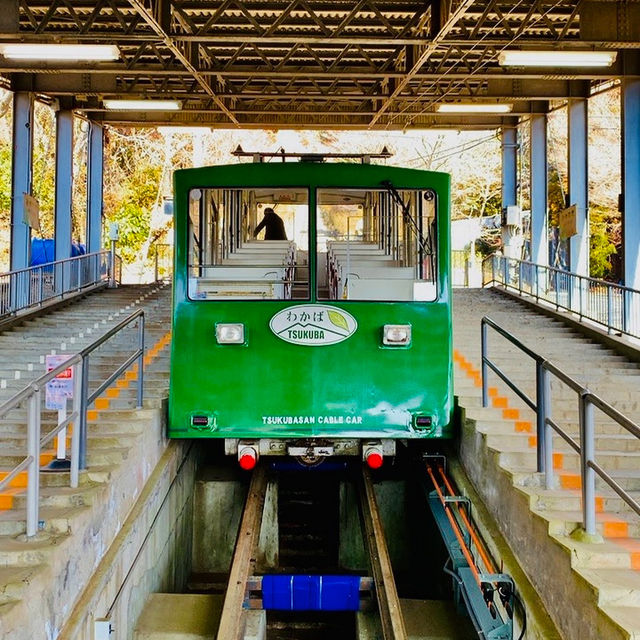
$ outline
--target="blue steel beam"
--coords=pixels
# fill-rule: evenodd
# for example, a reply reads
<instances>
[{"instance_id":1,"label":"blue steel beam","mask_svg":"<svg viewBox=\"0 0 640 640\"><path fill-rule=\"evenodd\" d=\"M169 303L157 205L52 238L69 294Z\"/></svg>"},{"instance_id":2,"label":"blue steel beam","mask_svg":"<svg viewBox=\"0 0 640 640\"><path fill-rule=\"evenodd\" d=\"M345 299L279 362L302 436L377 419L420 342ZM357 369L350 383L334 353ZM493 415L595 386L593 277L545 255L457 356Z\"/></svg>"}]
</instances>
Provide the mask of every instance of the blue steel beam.
<instances>
[{"instance_id":1,"label":"blue steel beam","mask_svg":"<svg viewBox=\"0 0 640 640\"><path fill-rule=\"evenodd\" d=\"M568 107L569 185L569 195L570 205L575 204L577 209L576 220L577 234L570 238L569 257L569 270L574 273L585 276L589 276L589 236L588 203L588 102L586 98L570 99Z\"/></svg>"},{"instance_id":2,"label":"blue steel beam","mask_svg":"<svg viewBox=\"0 0 640 640\"><path fill-rule=\"evenodd\" d=\"M548 184L547 161L547 114L532 114L530 122L530 167L531 231L531 261L537 264L548 266L549 262L548 219Z\"/></svg>"},{"instance_id":3,"label":"blue steel beam","mask_svg":"<svg viewBox=\"0 0 640 640\"><path fill-rule=\"evenodd\" d=\"M622 81L621 97L622 101L622 198L623 208L622 219L624 270L624 284L629 287L640 290L640 134L640 79L630 78Z\"/></svg>"},{"instance_id":4,"label":"blue steel beam","mask_svg":"<svg viewBox=\"0 0 640 640\"><path fill-rule=\"evenodd\" d=\"M69 110L58 110L56 114L56 153L55 192L55 260L62 260L71 257L72 223L71 213L72 207L73 155L73 113Z\"/></svg>"},{"instance_id":5,"label":"blue steel beam","mask_svg":"<svg viewBox=\"0 0 640 640\"><path fill-rule=\"evenodd\" d=\"M502 161L502 204L503 210L508 206L517 205L517 152L518 148L517 137L517 128L512 128L502 128L501 133ZM502 228L503 251L505 256L518 258L521 256L511 256L511 250L512 240L515 235L507 225L503 223Z\"/></svg>"},{"instance_id":6,"label":"blue steel beam","mask_svg":"<svg viewBox=\"0 0 640 640\"><path fill-rule=\"evenodd\" d=\"M11 269L15 270L29 266L30 252L30 227L24 222L23 197L25 193L31 194L32 177L33 119L33 94L26 92L18 92L14 94L13 127L12 195L11 214Z\"/></svg>"},{"instance_id":7,"label":"blue steel beam","mask_svg":"<svg viewBox=\"0 0 640 640\"><path fill-rule=\"evenodd\" d=\"M102 223L103 201L103 126L93 121L89 125L88 146L87 192L87 212L86 229L87 251L92 253L102 249Z\"/></svg>"}]
</instances>

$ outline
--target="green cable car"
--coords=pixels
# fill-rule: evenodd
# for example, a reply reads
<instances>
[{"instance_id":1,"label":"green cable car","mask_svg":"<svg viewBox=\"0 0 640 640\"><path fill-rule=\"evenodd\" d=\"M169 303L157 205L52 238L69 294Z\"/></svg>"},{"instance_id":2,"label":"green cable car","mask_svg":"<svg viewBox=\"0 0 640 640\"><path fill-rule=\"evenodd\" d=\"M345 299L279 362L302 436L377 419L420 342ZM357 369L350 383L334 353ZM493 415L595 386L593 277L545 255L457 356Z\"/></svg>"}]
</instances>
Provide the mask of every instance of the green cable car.
<instances>
[{"instance_id":1,"label":"green cable car","mask_svg":"<svg viewBox=\"0 0 640 640\"><path fill-rule=\"evenodd\" d=\"M174 181L175 249L171 367L168 436L175 438L224 438L227 454L237 455L242 467L251 468L260 455L293 455L310 464L330 455L360 455L373 467L394 454L397 440L452 438L452 363L449 225L450 180L447 174L351 162L286 161L266 163L260 154L258 162L175 171Z\"/></svg>"}]
</instances>

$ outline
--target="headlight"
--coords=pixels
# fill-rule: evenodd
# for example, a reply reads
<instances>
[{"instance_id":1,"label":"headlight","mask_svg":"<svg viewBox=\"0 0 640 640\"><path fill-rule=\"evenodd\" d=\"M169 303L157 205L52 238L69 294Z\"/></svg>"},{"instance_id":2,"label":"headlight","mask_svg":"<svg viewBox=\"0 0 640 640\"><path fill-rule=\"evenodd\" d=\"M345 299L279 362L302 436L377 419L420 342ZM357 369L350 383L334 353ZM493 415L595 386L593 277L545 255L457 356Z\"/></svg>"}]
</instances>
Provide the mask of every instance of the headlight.
<instances>
[{"instance_id":1,"label":"headlight","mask_svg":"<svg viewBox=\"0 0 640 640\"><path fill-rule=\"evenodd\" d=\"M245 340L244 333L244 325L241 323L219 323L215 325L216 338L217 344L244 344Z\"/></svg>"},{"instance_id":2,"label":"headlight","mask_svg":"<svg viewBox=\"0 0 640 640\"><path fill-rule=\"evenodd\" d=\"M406 324L404 325L397 325L384 325L383 332L383 344L386 346L408 346L411 342L411 325Z\"/></svg>"}]
</instances>

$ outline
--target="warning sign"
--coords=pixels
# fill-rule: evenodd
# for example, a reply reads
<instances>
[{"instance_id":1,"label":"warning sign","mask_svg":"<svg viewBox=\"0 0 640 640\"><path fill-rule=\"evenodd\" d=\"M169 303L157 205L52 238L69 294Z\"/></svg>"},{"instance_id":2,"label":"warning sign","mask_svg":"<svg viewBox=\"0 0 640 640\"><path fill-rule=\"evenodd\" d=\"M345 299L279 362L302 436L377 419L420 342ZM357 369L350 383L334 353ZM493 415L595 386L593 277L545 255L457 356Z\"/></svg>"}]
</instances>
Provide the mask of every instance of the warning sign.
<instances>
[{"instance_id":1,"label":"warning sign","mask_svg":"<svg viewBox=\"0 0 640 640\"><path fill-rule=\"evenodd\" d=\"M45 405L48 410L58 410L66 408L66 400L73 397L73 369L70 367L61 372L46 384ZM46 367L48 372L53 370L68 360L71 356L67 354L58 354L54 355L46 355Z\"/></svg>"}]
</instances>

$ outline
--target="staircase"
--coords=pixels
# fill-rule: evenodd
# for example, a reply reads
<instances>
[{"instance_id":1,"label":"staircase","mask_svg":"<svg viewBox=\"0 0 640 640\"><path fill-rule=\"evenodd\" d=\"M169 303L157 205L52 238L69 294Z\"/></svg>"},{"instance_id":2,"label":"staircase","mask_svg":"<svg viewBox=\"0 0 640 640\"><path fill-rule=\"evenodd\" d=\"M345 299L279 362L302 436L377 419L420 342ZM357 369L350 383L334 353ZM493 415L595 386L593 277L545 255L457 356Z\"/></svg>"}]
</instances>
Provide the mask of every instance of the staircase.
<instances>
[{"instance_id":1,"label":"staircase","mask_svg":"<svg viewBox=\"0 0 640 640\"><path fill-rule=\"evenodd\" d=\"M49 353L75 353L90 344L137 309L145 309L144 408L136 409L136 369L130 370L98 399L88 413L87 470L81 472L79 488L69 488L69 472L41 472L40 529L34 539L26 539L26 474L20 474L0 496L0 637L18 640L36 638L55 638L87 581L112 541L144 482L166 445L158 423L159 408L168 388L168 353L170 318L170 288L162 284L97 292L80 301L34 320L27 320L0 335L0 404L45 372L45 355ZM94 388L109 376L136 348L137 330L128 328L104 344L91 358L89 386ZM26 410L22 407L0 420L0 478L26 455ZM42 413L42 434L57 424L57 411ZM43 469L56 455L52 445L52 450L41 455Z\"/></svg>"},{"instance_id":2,"label":"staircase","mask_svg":"<svg viewBox=\"0 0 640 640\"><path fill-rule=\"evenodd\" d=\"M640 518L602 480L597 483L598 531L603 540L592 543L580 536L581 512L579 457L559 435L554 437L554 467L558 487L545 490L543 475L536 473L535 415L495 374L490 373L490 407L482 409L480 382L480 319L486 315L634 421L640 424L640 367L551 318L537 314L515 300L493 290L458 290L454 293L454 333L455 391L462 409L461 457L464 465L566 639L591 638L595 640L640 639ZM596 416L596 447L598 463L637 498L640 494L640 441L602 414ZM535 400L535 363L490 329L489 334L490 356L517 385ZM578 440L578 405L576 393L552 378L552 416L574 439Z\"/></svg>"}]
</instances>

